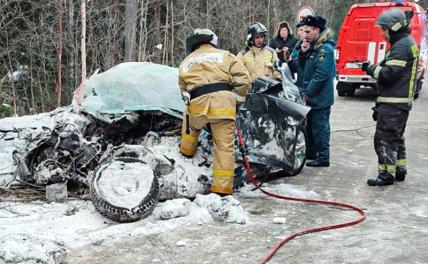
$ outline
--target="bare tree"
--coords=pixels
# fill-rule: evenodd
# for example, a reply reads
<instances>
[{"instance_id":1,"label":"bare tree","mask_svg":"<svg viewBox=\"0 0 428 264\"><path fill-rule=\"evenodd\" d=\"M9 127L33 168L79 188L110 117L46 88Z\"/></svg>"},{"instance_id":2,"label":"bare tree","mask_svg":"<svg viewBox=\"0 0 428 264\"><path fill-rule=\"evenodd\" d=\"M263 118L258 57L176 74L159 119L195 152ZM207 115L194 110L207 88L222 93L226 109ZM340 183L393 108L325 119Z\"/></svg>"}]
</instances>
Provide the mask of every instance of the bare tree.
<instances>
[{"instance_id":1,"label":"bare tree","mask_svg":"<svg viewBox=\"0 0 428 264\"><path fill-rule=\"evenodd\" d=\"M63 40L62 36L63 10L63 0L57 0L58 6L58 11L59 13L57 22L56 27L56 31L58 38L57 46L56 48L58 61L57 59L57 70L56 89L55 89L57 96L57 107L61 106L62 80L62 62Z\"/></svg>"},{"instance_id":2,"label":"bare tree","mask_svg":"<svg viewBox=\"0 0 428 264\"><path fill-rule=\"evenodd\" d=\"M266 24L269 29L269 38L275 33L278 23L284 19L294 25L297 10L305 5L311 6L316 13L325 17L329 26L337 32L347 11L353 3L374 2L374 0L299 0L295 1L271 0L107 0L100 1L72 0L42 0L38 1L22 0L0 0L0 117L16 114L19 115L51 110L60 105L66 105L71 102L73 92L77 86L86 80L86 76L99 68L103 71L121 62L138 60L177 66L185 56L185 40L195 27L208 27L218 34L220 47L236 54L245 46L247 28L252 23L258 21ZM421 4L426 8L428 1Z\"/></svg>"},{"instance_id":3,"label":"bare tree","mask_svg":"<svg viewBox=\"0 0 428 264\"><path fill-rule=\"evenodd\" d=\"M86 0L81 0L81 28L82 26L81 41L81 81L83 84L86 80Z\"/></svg>"},{"instance_id":4,"label":"bare tree","mask_svg":"<svg viewBox=\"0 0 428 264\"><path fill-rule=\"evenodd\" d=\"M124 61L135 61L136 57L136 39L137 17L138 11L137 4L137 0L126 0L125 9L125 20L124 27L125 49L125 56Z\"/></svg>"}]
</instances>

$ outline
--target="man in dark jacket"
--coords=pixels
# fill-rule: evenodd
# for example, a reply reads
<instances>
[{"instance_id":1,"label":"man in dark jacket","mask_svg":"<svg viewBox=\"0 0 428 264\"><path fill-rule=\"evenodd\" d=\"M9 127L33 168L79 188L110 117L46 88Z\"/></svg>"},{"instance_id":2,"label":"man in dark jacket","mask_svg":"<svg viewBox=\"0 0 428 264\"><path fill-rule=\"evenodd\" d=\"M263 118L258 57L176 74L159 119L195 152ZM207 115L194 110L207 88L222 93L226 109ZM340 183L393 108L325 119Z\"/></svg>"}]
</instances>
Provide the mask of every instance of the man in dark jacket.
<instances>
[{"instance_id":1,"label":"man in dark jacket","mask_svg":"<svg viewBox=\"0 0 428 264\"><path fill-rule=\"evenodd\" d=\"M382 186L391 185L396 181L404 181L407 172L406 165L406 152L404 138L403 136L405 129L414 94L414 90L418 65L419 50L413 38L409 33L409 22L413 14L411 11L405 13L397 8L386 10L382 13L377 22L381 27L381 33L383 38L390 43L391 47L385 58L379 65L364 63L362 68L370 75L377 80L377 92L378 96L376 102L375 111L373 118L377 120L376 131L374 137L374 144L376 153L378 157L378 175L376 179L368 179L367 184L371 186Z\"/></svg>"},{"instance_id":2,"label":"man in dark jacket","mask_svg":"<svg viewBox=\"0 0 428 264\"><path fill-rule=\"evenodd\" d=\"M312 108L307 117L307 132L308 136L307 153L307 158L313 160L307 163L307 166L320 167L325 167L329 166L330 144L330 110L334 100L333 94L335 73L334 44L332 37L332 31L325 27L326 20L319 16L308 16L301 22L305 25L304 42L306 44L301 46L297 56L296 62L303 68L299 71L303 76L298 78L301 86L301 90L306 96L307 104Z\"/></svg>"},{"instance_id":3,"label":"man in dark jacket","mask_svg":"<svg viewBox=\"0 0 428 264\"><path fill-rule=\"evenodd\" d=\"M276 50L279 59L283 62L288 62L289 60L290 54L297 42L297 40L293 35L293 33L289 24L287 21L283 21L279 23L277 32L276 36L272 39L269 46Z\"/></svg>"},{"instance_id":4,"label":"man in dark jacket","mask_svg":"<svg viewBox=\"0 0 428 264\"><path fill-rule=\"evenodd\" d=\"M303 88L303 75L305 59L306 54L300 52L302 47L302 45L305 50L307 50L310 44L304 39L304 31L306 26L303 23L304 19L303 18L296 26L296 35L298 39L296 40L298 40L291 53L290 61L288 63L290 70L293 74L297 74L297 77L295 83L301 92Z\"/></svg>"}]
</instances>

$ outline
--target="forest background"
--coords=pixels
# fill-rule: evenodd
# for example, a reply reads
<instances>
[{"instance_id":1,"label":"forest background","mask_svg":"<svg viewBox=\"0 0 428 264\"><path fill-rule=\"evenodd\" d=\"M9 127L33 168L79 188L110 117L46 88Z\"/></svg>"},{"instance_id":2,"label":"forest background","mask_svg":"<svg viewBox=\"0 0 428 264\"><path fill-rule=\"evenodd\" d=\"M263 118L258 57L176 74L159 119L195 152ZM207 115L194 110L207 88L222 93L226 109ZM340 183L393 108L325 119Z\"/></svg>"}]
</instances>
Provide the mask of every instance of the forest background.
<instances>
[{"instance_id":1,"label":"forest background","mask_svg":"<svg viewBox=\"0 0 428 264\"><path fill-rule=\"evenodd\" d=\"M288 21L294 26L296 22L296 14L302 6L311 6L318 15L327 18L327 25L337 32L347 11L352 4L374 2L367 0L297 0L293 1L275 0L36 0L0 0L0 118L8 116L40 113L52 110L59 106L71 104L73 92L85 78L97 70L104 71L117 64L128 61L145 61L177 67L185 56L185 40L195 27L211 28L218 35L220 48L227 49L236 54L244 47L247 28L253 22L261 22L268 28L269 38L275 33L278 23L284 20ZM82 67L82 61L86 61L86 69ZM82 40L82 29L86 37ZM420 5L427 7L424 0ZM84 50L81 43L85 43Z\"/></svg>"}]
</instances>

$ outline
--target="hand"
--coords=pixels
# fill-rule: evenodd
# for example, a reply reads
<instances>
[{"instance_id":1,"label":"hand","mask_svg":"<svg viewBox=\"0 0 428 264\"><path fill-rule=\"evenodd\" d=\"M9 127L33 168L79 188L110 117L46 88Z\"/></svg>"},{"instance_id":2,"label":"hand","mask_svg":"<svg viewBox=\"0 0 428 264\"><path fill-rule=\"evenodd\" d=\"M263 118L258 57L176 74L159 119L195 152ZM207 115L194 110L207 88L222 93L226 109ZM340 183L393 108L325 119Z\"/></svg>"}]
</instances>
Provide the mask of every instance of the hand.
<instances>
[{"instance_id":1,"label":"hand","mask_svg":"<svg viewBox=\"0 0 428 264\"><path fill-rule=\"evenodd\" d=\"M182 92L182 98L186 106L190 105L191 97L189 93L187 92Z\"/></svg>"},{"instance_id":2,"label":"hand","mask_svg":"<svg viewBox=\"0 0 428 264\"><path fill-rule=\"evenodd\" d=\"M301 51L304 53L308 51L310 47L310 43L309 42L304 40L301 45Z\"/></svg>"},{"instance_id":3,"label":"hand","mask_svg":"<svg viewBox=\"0 0 428 264\"><path fill-rule=\"evenodd\" d=\"M283 47L282 50L284 53L288 52L289 48L287 47Z\"/></svg>"},{"instance_id":4,"label":"hand","mask_svg":"<svg viewBox=\"0 0 428 264\"><path fill-rule=\"evenodd\" d=\"M369 68L370 62L368 61L364 61L362 64L362 65L361 69L366 72L367 72L368 68Z\"/></svg>"}]
</instances>

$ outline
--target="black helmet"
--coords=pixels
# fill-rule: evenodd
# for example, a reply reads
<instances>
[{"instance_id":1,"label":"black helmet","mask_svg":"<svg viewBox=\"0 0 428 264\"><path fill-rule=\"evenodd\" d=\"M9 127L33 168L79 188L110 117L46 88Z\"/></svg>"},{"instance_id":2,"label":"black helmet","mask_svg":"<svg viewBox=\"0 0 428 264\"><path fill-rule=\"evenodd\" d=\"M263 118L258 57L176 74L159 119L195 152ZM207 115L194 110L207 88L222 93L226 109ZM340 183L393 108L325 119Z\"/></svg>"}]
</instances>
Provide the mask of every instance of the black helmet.
<instances>
[{"instance_id":1,"label":"black helmet","mask_svg":"<svg viewBox=\"0 0 428 264\"><path fill-rule=\"evenodd\" d=\"M404 12L402 11L398 8L393 8L385 11L380 15L378 19L376 24L387 28L391 31L393 32L397 32L407 30L409 26L409 22L413 15L412 11L408 12Z\"/></svg>"},{"instance_id":2,"label":"black helmet","mask_svg":"<svg viewBox=\"0 0 428 264\"><path fill-rule=\"evenodd\" d=\"M262 24L258 22L255 22L249 26L247 34L247 45L251 47L253 44L253 40L256 35L264 35L266 38L267 34L267 30L266 27Z\"/></svg>"},{"instance_id":3,"label":"black helmet","mask_svg":"<svg viewBox=\"0 0 428 264\"><path fill-rule=\"evenodd\" d=\"M194 30L193 34L186 39L186 50L187 54L191 53L201 45L204 44L210 44L214 46L214 47L218 47L218 38L216 34L212 31L208 29L202 29L198 28Z\"/></svg>"}]
</instances>

